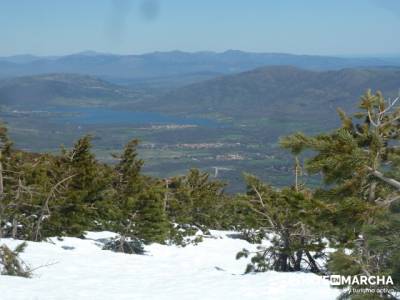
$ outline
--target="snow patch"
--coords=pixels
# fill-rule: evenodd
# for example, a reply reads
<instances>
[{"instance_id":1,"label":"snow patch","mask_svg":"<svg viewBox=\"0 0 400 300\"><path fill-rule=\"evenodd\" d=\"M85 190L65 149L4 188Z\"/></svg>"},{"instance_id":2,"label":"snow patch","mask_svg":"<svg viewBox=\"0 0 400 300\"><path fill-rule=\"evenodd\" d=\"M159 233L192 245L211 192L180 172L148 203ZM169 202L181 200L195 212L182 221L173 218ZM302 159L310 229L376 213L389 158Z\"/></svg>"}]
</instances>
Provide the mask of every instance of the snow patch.
<instances>
[{"instance_id":1,"label":"snow patch","mask_svg":"<svg viewBox=\"0 0 400 300\"><path fill-rule=\"evenodd\" d=\"M234 239L227 237L233 232L212 231L213 238L205 238L201 244L183 247L154 244L145 247L147 255L132 255L102 250L97 241L117 236L111 232L88 232L85 239L65 237L61 240L54 238L49 242L29 242L26 251L20 256L33 268L43 265L50 265L34 271L34 277L30 279L6 276L0 276L0 300L61 300L94 299L98 300L119 299L196 300L231 299L229 300L266 299L282 300L291 299L323 300L335 299L339 294L339 290L330 288L328 281L310 273L286 273L270 272L246 275L242 275L248 260L235 260L236 253L245 248L253 251L256 246L239 239ZM8 239L1 239L0 244L4 243L13 248L22 241Z\"/></svg>"}]
</instances>

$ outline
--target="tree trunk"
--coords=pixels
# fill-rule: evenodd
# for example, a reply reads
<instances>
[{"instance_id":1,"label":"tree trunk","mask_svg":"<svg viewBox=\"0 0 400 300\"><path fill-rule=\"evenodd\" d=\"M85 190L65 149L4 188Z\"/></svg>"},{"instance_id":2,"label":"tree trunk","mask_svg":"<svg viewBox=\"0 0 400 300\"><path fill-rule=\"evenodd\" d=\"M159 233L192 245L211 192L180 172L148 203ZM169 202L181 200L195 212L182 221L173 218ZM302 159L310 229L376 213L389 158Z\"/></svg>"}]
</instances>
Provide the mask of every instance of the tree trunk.
<instances>
[{"instance_id":1,"label":"tree trunk","mask_svg":"<svg viewBox=\"0 0 400 300\"><path fill-rule=\"evenodd\" d=\"M125 238L126 240L125 235L121 235L120 238L119 244L120 252L125 253L125 247L124 249L125 240Z\"/></svg>"},{"instance_id":2,"label":"tree trunk","mask_svg":"<svg viewBox=\"0 0 400 300\"><path fill-rule=\"evenodd\" d=\"M169 180L167 179L165 179L165 186L166 190L165 192L163 204L163 209L165 213L167 211L167 207L169 199L168 197L169 189Z\"/></svg>"},{"instance_id":3,"label":"tree trunk","mask_svg":"<svg viewBox=\"0 0 400 300\"><path fill-rule=\"evenodd\" d=\"M297 156L295 158L295 191L298 192L299 190L299 176L301 176L301 170L302 172L299 160Z\"/></svg>"},{"instance_id":4,"label":"tree trunk","mask_svg":"<svg viewBox=\"0 0 400 300\"><path fill-rule=\"evenodd\" d=\"M376 198L376 190L377 182L375 181L373 181L370 186L369 190L368 201L370 202L374 202Z\"/></svg>"},{"instance_id":5,"label":"tree trunk","mask_svg":"<svg viewBox=\"0 0 400 300\"><path fill-rule=\"evenodd\" d=\"M296 260L294 266L294 270L296 271L300 271L301 269L301 263L303 255L303 249L301 249L296 252ZM300 241L302 248L304 245L305 240L304 237L301 237L301 241Z\"/></svg>"},{"instance_id":6,"label":"tree trunk","mask_svg":"<svg viewBox=\"0 0 400 300\"><path fill-rule=\"evenodd\" d=\"M317 264L314 259L309 252L310 251L305 251L305 253L308 259L311 269L312 272L317 274L320 273L320 270Z\"/></svg>"},{"instance_id":7,"label":"tree trunk","mask_svg":"<svg viewBox=\"0 0 400 300\"><path fill-rule=\"evenodd\" d=\"M286 230L283 236L283 248L280 254L279 255L279 261L278 266L279 270L278 271L286 272L289 271L289 264L288 260L289 260L288 250L290 245L289 238L289 234Z\"/></svg>"},{"instance_id":8,"label":"tree trunk","mask_svg":"<svg viewBox=\"0 0 400 300\"><path fill-rule=\"evenodd\" d=\"M12 221L12 231L11 236L14 240L15 239L17 238L18 228L18 222L16 218L14 217Z\"/></svg>"}]
</instances>

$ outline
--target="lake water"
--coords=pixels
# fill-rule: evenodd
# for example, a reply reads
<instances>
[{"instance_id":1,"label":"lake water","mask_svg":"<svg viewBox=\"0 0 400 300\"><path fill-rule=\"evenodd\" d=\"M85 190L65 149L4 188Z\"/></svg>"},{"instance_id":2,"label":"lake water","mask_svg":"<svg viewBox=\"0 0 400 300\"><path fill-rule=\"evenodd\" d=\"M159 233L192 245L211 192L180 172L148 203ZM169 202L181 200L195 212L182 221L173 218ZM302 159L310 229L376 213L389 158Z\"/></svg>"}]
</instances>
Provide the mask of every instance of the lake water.
<instances>
[{"instance_id":1,"label":"lake water","mask_svg":"<svg viewBox=\"0 0 400 300\"><path fill-rule=\"evenodd\" d=\"M207 119L193 118L189 118L167 115L151 112L141 112L125 110L117 110L105 108L78 108L56 108L50 111L56 113L58 113L56 121L64 123L83 124L124 124L147 125L164 125L168 124L185 125L195 125L200 126L215 127L218 123L215 121Z\"/></svg>"}]
</instances>

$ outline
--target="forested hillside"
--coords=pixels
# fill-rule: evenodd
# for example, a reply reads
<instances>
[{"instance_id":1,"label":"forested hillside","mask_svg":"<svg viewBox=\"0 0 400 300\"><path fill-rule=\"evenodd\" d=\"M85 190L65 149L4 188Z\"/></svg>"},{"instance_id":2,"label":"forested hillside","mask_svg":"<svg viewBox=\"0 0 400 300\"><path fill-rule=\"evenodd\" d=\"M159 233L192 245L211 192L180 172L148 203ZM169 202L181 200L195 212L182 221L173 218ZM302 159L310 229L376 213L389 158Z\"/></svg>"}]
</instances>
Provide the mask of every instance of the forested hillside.
<instances>
[{"instance_id":1,"label":"forested hillside","mask_svg":"<svg viewBox=\"0 0 400 300\"><path fill-rule=\"evenodd\" d=\"M35 108L39 110L44 109L52 105L62 105L66 106L75 105L79 105L86 106L94 103L99 103L106 106L129 101L137 101L137 94L125 88L94 77L74 74L47 74L41 75L13 78L0 80L0 105L5 105L25 107L30 109Z\"/></svg>"},{"instance_id":2,"label":"forested hillside","mask_svg":"<svg viewBox=\"0 0 400 300\"><path fill-rule=\"evenodd\" d=\"M400 79L400 69L396 68L361 69L345 69L334 71L311 71L288 66L275 66L262 68L234 75L221 77L203 82L190 85L173 91L155 102L154 107L171 112L199 114L217 114L238 119L250 119L256 117L273 117L278 123L280 118L285 119L291 117L297 120L308 120L312 122L321 122L327 117L331 118L337 107L348 109L354 108L359 95L369 88L382 90L389 97L395 96L399 93Z\"/></svg>"}]
</instances>

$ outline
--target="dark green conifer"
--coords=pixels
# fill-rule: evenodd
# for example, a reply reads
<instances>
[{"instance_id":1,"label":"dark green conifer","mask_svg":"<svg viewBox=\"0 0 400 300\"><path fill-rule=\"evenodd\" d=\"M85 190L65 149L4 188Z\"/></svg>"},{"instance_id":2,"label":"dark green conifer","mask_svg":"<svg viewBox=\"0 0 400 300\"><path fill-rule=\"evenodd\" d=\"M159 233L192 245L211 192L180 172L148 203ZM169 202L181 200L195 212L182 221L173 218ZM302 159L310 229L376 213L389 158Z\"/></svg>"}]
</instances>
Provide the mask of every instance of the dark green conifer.
<instances>
[{"instance_id":1,"label":"dark green conifer","mask_svg":"<svg viewBox=\"0 0 400 300\"><path fill-rule=\"evenodd\" d=\"M136 220L136 207L139 196L144 187L145 182L145 178L140 174L143 162L138 156L137 150L138 140L132 140L126 145L122 154L113 156L119 160L114 169L113 189L114 191L107 209L109 210L108 214L109 220L112 220L111 227L122 236L116 242L121 250L121 252L125 252L128 242L126 239L136 238L134 228Z\"/></svg>"},{"instance_id":2,"label":"dark green conifer","mask_svg":"<svg viewBox=\"0 0 400 300\"><path fill-rule=\"evenodd\" d=\"M398 145L400 134L400 112L399 99L392 100L385 100L380 92L373 94L369 91L361 98L360 111L352 117L347 116L343 111L339 110L339 114L342 121L341 127L330 133L326 133L313 137L309 137L299 133L282 140L282 145L298 154L304 150L312 150L315 154L306 162L307 170L311 173L320 173L327 185L317 193L318 197L334 206L334 212L330 217L331 223L337 230L331 237L332 245L336 244L340 248L351 248L351 253L340 250L331 256L329 266L332 271L343 273L356 273L366 275L390 275L395 278L399 278L399 269L395 260L400 256L400 248L396 236L398 220L398 215L392 208L397 207L400 199L400 184L398 170L398 162L400 158L400 149ZM389 299L392 295L385 293L378 293L375 299ZM356 295L343 295L354 299ZM387 288L399 288L399 281L396 287Z\"/></svg>"},{"instance_id":3,"label":"dark green conifer","mask_svg":"<svg viewBox=\"0 0 400 300\"><path fill-rule=\"evenodd\" d=\"M208 173L204 173L197 169L191 169L187 175L172 179L169 185L171 196L168 202L168 211L174 222L178 224L187 224L196 226L200 229L214 228L215 229L223 228L227 220L224 219L225 212L224 207L227 201L223 191L225 184L219 181L211 181Z\"/></svg>"},{"instance_id":4,"label":"dark green conifer","mask_svg":"<svg viewBox=\"0 0 400 300\"><path fill-rule=\"evenodd\" d=\"M326 245L323 241L323 233L321 229L322 215L327 208L320 202L313 198L312 193L304 188L295 187L278 190L263 183L257 178L251 175L246 175L247 193L236 199L250 210L252 218L246 218L245 227L255 226L262 234L262 238L269 240L270 246L259 246L259 250L254 253L245 250L239 253L236 258L247 257L251 254L255 254L252 258L246 272L271 270L287 272L292 271L298 271L307 269L315 273L321 273L325 269L317 263L317 259L324 256L323 251Z\"/></svg>"},{"instance_id":5,"label":"dark green conifer","mask_svg":"<svg viewBox=\"0 0 400 300\"><path fill-rule=\"evenodd\" d=\"M65 235L81 235L83 231L96 228L96 223L99 218L99 212L96 205L102 202L109 178L105 172L106 168L102 168L91 151L91 136L86 136L78 140L71 151L63 151L63 155L56 163L55 167L60 173L61 178L72 177L64 194L59 195L55 200L58 209L53 214L52 222L48 222L59 232Z\"/></svg>"},{"instance_id":6,"label":"dark green conifer","mask_svg":"<svg viewBox=\"0 0 400 300\"><path fill-rule=\"evenodd\" d=\"M133 231L134 235L148 243L154 242L163 243L167 240L170 235L170 230L171 226L167 218L164 208L164 192L163 187L159 186L156 184L152 184L143 190L135 202L133 219L134 223Z\"/></svg>"}]
</instances>

